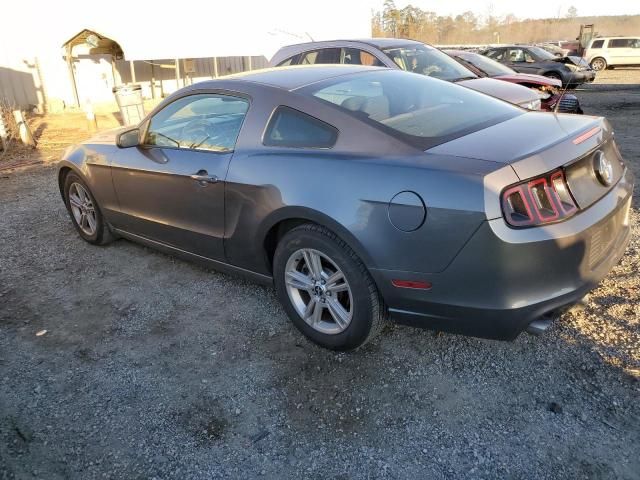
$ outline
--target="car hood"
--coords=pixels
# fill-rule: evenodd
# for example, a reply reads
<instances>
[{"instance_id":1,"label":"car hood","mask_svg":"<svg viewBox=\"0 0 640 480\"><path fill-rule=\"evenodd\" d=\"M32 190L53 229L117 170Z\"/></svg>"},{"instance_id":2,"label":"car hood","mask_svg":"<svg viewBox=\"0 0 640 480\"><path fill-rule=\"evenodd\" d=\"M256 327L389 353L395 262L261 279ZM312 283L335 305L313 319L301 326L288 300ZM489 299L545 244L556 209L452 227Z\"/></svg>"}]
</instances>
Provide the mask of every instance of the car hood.
<instances>
[{"instance_id":1,"label":"car hood","mask_svg":"<svg viewBox=\"0 0 640 480\"><path fill-rule=\"evenodd\" d=\"M531 102L539 99L539 96L529 88L519 85L498 80L491 78L480 78L476 79L464 80L456 83L477 91L509 102L515 104L521 104Z\"/></svg>"},{"instance_id":2,"label":"car hood","mask_svg":"<svg viewBox=\"0 0 640 480\"><path fill-rule=\"evenodd\" d=\"M107 144L114 145L115 143L117 134L124 131L133 128L131 126L127 127L119 127L107 130L102 131L80 143L85 144Z\"/></svg>"},{"instance_id":3,"label":"car hood","mask_svg":"<svg viewBox=\"0 0 640 480\"><path fill-rule=\"evenodd\" d=\"M577 56L567 56L563 57L559 57L552 60L558 62L566 64L571 63L577 66L585 68L590 68L589 64L584 58Z\"/></svg>"},{"instance_id":4,"label":"car hood","mask_svg":"<svg viewBox=\"0 0 640 480\"><path fill-rule=\"evenodd\" d=\"M512 164L518 175L528 176L530 172L518 168L515 164L524 159L538 158L542 167L549 169L562 165L577 157L584 148L593 148L590 142L573 143L574 138L598 126L603 132L611 129L603 118L568 114L555 114L543 112L528 112L511 119L429 149L426 153L444 154L508 164ZM549 152L559 146L570 146L571 156L555 156L551 159Z\"/></svg>"},{"instance_id":5,"label":"car hood","mask_svg":"<svg viewBox=\"0 0 640 480\"><path fill-rule=\"evenodd\" d=\"M560 87L562 86L562 82L559 80L546 77L540 75L519 73L515 73L511 74L508 74L496 76L491 78L516 83L527 83L545 86Z\"/></svg>"}]
</instances>

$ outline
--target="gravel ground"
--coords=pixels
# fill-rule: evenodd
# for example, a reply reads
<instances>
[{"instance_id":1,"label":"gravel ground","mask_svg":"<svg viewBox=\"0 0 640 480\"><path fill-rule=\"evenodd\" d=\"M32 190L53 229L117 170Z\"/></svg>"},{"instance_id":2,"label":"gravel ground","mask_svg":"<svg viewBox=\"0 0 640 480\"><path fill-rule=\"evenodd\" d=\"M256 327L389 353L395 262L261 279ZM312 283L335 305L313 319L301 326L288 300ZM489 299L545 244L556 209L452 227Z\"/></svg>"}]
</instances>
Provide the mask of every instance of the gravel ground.
<instances>
[{"instance_id":1,"label":"gravel ground","mask_svg":"<svg viewBox=\"0 0 640 480\"><path fill-rule=\"evenodd\" d=\"M289 323L271 290L194 266L122 240L102 249L85 243L75 234L59 197L52 167L40 166L0 177L0 478L277 478L503 478L507 479L640 478L640 284L639 197L634 197L634 238L623 260L583 304L567 313L542 337L520 336L515 342L497 342L393 326L359 352L339 355L310 345ZM617 132L619 146L636 175L640 176L640 71L613 71L606 75L636 75L636 82L598 83L577 91L586 112L609 117Z\"/></svg>"}]
</instances>

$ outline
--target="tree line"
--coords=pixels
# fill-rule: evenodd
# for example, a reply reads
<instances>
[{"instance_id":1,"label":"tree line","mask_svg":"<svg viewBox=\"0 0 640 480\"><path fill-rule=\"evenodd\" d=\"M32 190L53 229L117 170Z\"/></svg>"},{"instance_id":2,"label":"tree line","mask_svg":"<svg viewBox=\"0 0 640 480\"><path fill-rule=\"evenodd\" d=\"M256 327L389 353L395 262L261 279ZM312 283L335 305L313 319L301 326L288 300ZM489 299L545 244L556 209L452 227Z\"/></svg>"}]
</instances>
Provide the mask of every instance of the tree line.
<instances>
[{"instance_id":1,"label":"tree line","mask_svg":"<svg viewBox=\"0 0 640 480\"><path fill-rule=\"evenodd\" d=\"M469 11L456 15L442 16L430 11L423 10L410 4L403 8L397 8L393 0L385 0L382 10L373 12L372 19L372 33L374 37L384 37L407 38L429 43L442 45L504 43L525 43L555 40L575 40L579 33L580 25L586 23L594 23L596 32L602 35L627 35L640 34L640 15L627 16L579 17L576 6L570 6L563 15L558 14L555 18L539 19L518 19L513 13L498 17L490 5L482 15Z\"/></svg>"}]
</instances>

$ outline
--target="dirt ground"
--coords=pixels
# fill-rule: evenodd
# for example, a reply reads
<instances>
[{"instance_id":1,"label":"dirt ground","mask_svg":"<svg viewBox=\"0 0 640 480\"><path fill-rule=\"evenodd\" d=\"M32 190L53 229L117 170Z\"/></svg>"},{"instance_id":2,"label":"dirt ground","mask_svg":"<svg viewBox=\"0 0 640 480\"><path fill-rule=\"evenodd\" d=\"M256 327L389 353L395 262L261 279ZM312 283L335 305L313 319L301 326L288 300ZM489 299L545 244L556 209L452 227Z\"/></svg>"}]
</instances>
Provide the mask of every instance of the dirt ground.
<instances>
[{"instance_id":1,"label":"dirt ground","mask_svg":"<svg viewBox=\"0 0 640 480\"><path fill-rule=\"evenodd\" d=\"M351 354L336 354L311 345L291 326L270 289L198 267L122 240L103 248L86 245L73 230L57 189L54 165L47 164L0 174L0 479L189 478L306 478L329 479L373 478L640 479L640 188L636 188L633 204L633 240L625 256L600 287L538 338L523 334L513 343L490 341L393 326L364 348ZM605 71L597 83L576 91L587 113L608 116L616 131L618 144L630 168L640 177L640 69Z\"/></svg>"}]
</instances>

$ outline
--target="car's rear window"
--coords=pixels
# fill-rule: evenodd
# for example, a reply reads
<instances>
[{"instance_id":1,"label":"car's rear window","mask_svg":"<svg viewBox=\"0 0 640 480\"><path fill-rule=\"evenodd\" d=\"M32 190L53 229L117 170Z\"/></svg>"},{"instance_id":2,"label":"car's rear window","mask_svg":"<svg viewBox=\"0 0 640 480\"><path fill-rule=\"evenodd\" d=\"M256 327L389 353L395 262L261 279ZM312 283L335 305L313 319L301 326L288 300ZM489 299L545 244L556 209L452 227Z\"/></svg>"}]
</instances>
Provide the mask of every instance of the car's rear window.
<instances>
[{"instance_id":1,"label":"car's rear window","mask_svg":"<svg viewBox=\"0 0 640 480\"><path fill-rule=\"evenodd\" d=\"M339 132L332 126L318 119L304 113L288 107L280 106L274 112L264 135L263 144L269 146L279 146L299 148L331 148L335 143Z\"/></svg>"},{"instance_id":2,"label":"car's rear window","mask_svg":"<svg viewBox=\"0 0 640 480\"><path fill-rule=\"evenodd\" d=\"M395 70L382 70L360 74L343 76L306 87L301 91L331 104L361 120L396 136L417 147L425 149L523 114L523 110L505 102L452 83Z\"/></svg>"}]
</instances>

